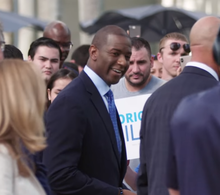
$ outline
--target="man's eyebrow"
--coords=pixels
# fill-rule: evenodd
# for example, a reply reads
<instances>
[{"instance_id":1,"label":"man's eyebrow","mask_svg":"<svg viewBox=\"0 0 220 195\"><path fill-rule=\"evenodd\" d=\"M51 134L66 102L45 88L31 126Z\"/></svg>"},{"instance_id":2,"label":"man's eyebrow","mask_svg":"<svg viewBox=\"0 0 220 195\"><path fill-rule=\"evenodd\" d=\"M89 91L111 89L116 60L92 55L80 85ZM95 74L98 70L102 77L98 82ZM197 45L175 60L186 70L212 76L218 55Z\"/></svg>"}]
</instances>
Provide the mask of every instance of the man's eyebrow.
<instances>
[{"instance_id":1,"label":"man's eyebrow","mask_svg":"<svg viewBox=\"0 0 220 195\"><path fill-rule=\"evenodd\" d=\"M48 59L50 59L44 56L39 56L41 58Z\"/></svg>"},{"instance_id":2,"label":"man's eyebrow","mask_svg":"<svg viewBox=\"0 0 220 195\"><path fill-rule=\"evenodd\" d=\"M60 89L56 89L56 91L61 92L59 91L63 91Z\"/></svg>"},{"instance_id":3,"label":"man's eyebrow","mask_svg":"<svg viewBox=\"0 0 220 195\"><path fill-rule=\"evenodd\" d=\"M121 50L116 48L111 48L110 51L115 50L121 52Z\"/></svg>"},{"instance_id":4,"label":"man's eyebrow","mask_svg":"<svg viewBox=\"0 0 220 195\"><path fill-rule=\"evenodd\" d=\"M49 60L59 60L59 58L52 58Z\"/></svg>"},{"instance_id":5,"label":"man's eyebrow","mask_svg":"<svg viewBox=\"0 0 220 195\"><path fill-rule=\"evenodd\" d=\"M143 59L141 60L137 60L137 62L144 62L148 60Z\"/></svg>"},{"instance_id":6,"label":"man's eyebrow","mask_svg":"<svg viewBox=\"0 0 220 195\"><path fill-rule=\"evenodd\" d=\"M177 54L179 52L171 50L170 49L169 53L173 53Z\"/></svg>"}]
</instances>

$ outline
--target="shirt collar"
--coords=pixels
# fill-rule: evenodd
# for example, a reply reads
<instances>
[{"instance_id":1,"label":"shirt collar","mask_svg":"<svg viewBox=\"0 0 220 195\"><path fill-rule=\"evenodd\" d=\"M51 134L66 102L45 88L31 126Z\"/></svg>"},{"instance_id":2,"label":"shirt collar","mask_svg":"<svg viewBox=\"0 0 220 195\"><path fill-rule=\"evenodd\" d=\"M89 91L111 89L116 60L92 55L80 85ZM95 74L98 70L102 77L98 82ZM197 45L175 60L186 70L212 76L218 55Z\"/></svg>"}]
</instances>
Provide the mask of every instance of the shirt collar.
<instances>
[{"instance_id":1,"label":"shirt collar","mask_svg":"<svg viewBox=\"0 0 220 195\"><path fill-rule=\"evenodd\" d=\"M103 79L98 76L91 68L86 65L84 69L85 72L90 78L96 87L102 97L103 96L110 90L110 87L105 83Z\"/></svg>"},{"instance_id":2,"label":"shirt collar","mask_svg":"<svg viewBox=\"0 0 220 195\"><path fill-rule=\"evenodd\" d=\"M207 65L203 63L197 62L191 61L193 62L189 62L185 65L188 66L190 66L199 68L204 70L208 72L218 81L219 81L219 78L217 74L212 68Z\"/></svg>"}]
</instances>

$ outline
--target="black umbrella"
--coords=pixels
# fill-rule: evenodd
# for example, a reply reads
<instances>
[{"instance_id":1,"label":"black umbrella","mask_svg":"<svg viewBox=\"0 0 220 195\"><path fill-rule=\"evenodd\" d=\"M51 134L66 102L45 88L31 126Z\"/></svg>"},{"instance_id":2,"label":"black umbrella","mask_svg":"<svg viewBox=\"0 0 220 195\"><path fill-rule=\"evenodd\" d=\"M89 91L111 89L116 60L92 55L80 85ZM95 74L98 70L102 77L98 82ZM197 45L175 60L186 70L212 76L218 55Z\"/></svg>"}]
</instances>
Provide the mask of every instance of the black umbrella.
<instances>
[{"instance_id":1,"label":"black umbrella","mask_svg":"<svg viewBox=\"0 0 220 195\"><path fill-rule=\"evenodd\" d=\"M35 18L23 16L12 12L8 12L0 10L0 22L2 23L4 30L4 31L8 32L12 32L16 31L21 28L24 27L32 27L38 30L43 30L47 24L47 22Z\"/></svg>"},{"instance_id":2,"label":"black umbrella","mask_svg":"<svg viewBox=\"0 0 220 195\"><path fill-rule=\"evenodd\" d=\"M82 30L90 34L94 34L101 28L107 25L117 25L128 31L128 25L141 25L141 36L151 42L156 42L160 40L165 34L172 32L179 32L183 33L188 31L193 25L196 21L202 17L207 16L207 14L199 12L193 12L182 9L175 7L164 7L160 5L152 5L148 6L140 7L136 8L124 9L107 12L98 18L94 20L81 23L80 24Z\"/></svg>"}]
</instances>

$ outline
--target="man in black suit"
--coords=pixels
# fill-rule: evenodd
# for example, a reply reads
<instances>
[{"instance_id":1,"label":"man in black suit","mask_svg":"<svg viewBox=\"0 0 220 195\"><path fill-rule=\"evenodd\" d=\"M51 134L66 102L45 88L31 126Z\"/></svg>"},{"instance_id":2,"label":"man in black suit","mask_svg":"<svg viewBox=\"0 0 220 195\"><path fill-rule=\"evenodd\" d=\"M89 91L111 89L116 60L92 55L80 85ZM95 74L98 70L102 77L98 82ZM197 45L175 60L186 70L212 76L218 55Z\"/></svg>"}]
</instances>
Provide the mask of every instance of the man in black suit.
<instances>
[{"instance_id":1,"label":"man in black suit","mask_svg":"<svg viewBox=\"0 0 220 195\"><path fill-rule=\"evenodd\" d=\"M220 19L213 17L206 17L198 21L192 28L190 35L192 57L191 62L188 63L180 75L166 83L155 92L151 96L146 103L143 112L140 136L141 140L140 153L140 167L138 181L138 194L141 195L147 194L152 195L168 195L168 192L165 181L166 165L168 154L170 121L174 111L181 100L188 95L208 89L217 85L218 81L219 69L213 58L212 51L213 42L217 34L218 28L220 24ZM170 51L173 56L177 52L182 52L178 50L174 52ZM164 47L161 51L164 49L170 49L169 45Z\"/></svg>"},{"instance_id":2,"label":"man in black suit","mask_svg":"<svg viewBox=\"0 0 220 195\"><path fill-rule=\"evenodd\" d=\"M44 162L48 169L48 175L51 187L55 194L64 195L84 195L88 194L101 195L105 194L110 195L114 195L123 194L128 195L133 193L122 188L122 183L126 170L126 153L123 135L119 117L115 109L113 118L113 106L112 96L108 96L110 92L110 85L117 83L124 74L128 68L131 54L131 43L130 39L124 30L116 26L106 26L97 32L89 49L90 55L87 65L80 75L63 90L51 105L46 118L46 123L48 134L48 147L44 153Z\"/></svg>"}]
</instances>

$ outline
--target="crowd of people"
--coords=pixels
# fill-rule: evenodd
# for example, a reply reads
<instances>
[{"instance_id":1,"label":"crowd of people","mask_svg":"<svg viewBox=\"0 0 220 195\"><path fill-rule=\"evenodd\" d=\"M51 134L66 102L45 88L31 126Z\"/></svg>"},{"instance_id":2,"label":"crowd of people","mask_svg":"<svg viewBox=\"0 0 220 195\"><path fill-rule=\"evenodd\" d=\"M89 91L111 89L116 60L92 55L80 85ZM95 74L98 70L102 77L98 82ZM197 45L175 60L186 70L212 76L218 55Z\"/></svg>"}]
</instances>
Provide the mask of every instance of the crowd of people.
<instances>
[{"instance_id":1,"label":"crowd of people","mask_svg":"<svg viewBox=\"0 0 220 195\"><path fill-rule=\"evenodd\" d=\"M209 16L197 21L191 29L189 40L183 34L176 32L168 33L160 40L158 54L152 54L151 47L148 41L140 37L130 37L126 31L116 25L109 25L102 28L96 33L90 45L81 45L73 51L70 62L66 60L73 45L71 41L71 33L67 25L60 21L54 21L47 25L44 31L43 36L31 42L26 61L21 51L13 45L5 44L3 30L0 25L0 165L0 195L88 195L134 195L214 195L220 192L219 178L220 149L219 145L220 113L219 88L220 64L216 58L220 59L220 18ZM124 135L119 115L114 100L132 97L138 97L146 94L150 95L143 108L140 132L140 159L127 160ZM180 65L180 58L191 53L192 58L183 70Z\"/></svg>"}]
</instances>

